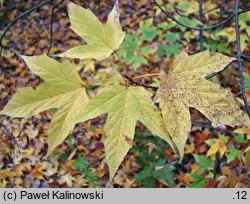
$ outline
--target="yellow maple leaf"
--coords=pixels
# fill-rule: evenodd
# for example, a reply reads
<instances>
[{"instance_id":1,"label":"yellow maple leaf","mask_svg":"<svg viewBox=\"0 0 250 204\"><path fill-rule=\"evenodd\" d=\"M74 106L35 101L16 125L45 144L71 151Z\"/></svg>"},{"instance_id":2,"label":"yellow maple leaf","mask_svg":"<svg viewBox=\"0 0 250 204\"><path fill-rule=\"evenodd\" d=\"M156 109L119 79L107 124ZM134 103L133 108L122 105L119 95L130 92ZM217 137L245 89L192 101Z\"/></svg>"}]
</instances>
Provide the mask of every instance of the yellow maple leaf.
<instances>
[{"instance_id":1,"label":"yellow maple leaf","mask_svg":"<svg viewBox=\"0 0 250 204\"><path fill-rule=\"evenodd\" d=\"M76 113L78 110L83 108L88 101L88 97L79 74L77 73L76 66L68 61L60 63L52 59L45 55L30 57L22 56L26 63L33 72L41 77L44 81L44 83L34 89L31 87L20 88L5 107L0 113L14 117L23 117L27 118L43 111L53 108L57 108L58 110L53 117L49 130L48 142L49 148L48 153L51 153L55 147L63 142L63 141L73 129L76 123Z\"/></svg>"},{"instance_id":2,"label":"yellow maple leaf","mask_svg":"<svg viewBox=\"0 0 250 204\"><path fill-rule=\"evenodd\" d=\"M84 59L96 59L101 60L106 58L110 56L114 51L118 49L120 45L123 41L125 36L125 32L123 32L120 24L119 19L118 7L116 4L113 9L109 14L107 22L103 25L98 19L92 12L90 9L85 9L82 7L72 3L70 3L68 7L68 12L71 24L71 29L77 34L85 40L87 44L75 47L59 55L61 57L75 58Z\"/></svg>"},{"instance_id":3,"label":"yellow maple leaf","mask_svg":"<svg viewBox=\"0 0 250 204\"><path fill-rule=\"evenodd\" d=\"M133 86L127 87L119 85L105 87L101 94L91 99L84 109L80 110L78 115L79 117L78 121L81 122L91 119L103 114L108 113L108 117L104 129L105 135L102 139L104 143L106 157L110 171L110 178L112 178L123 159L132 145L135 131L135 127L137 120L143 123L153 134L157 135L168 142L172 148L173 146L172 142L166 129L160 112L156 106L152 103L151 96L152 94L141 87Z\"/></svg>"},{"instance_id":4,"label":"yellow maple leaf","mask_svg":"<svg viewBox=\"0 0 250 204\"><path fill-rule=\"evenodd\" d=\"M177 56L167 76L162 83L156 94L155 101L160 103L160 108L161 108L165 124L179 151L181 159L182 159L186 142L188 135L191 130L191 121L189 107L195 108L205 115L212 123L215 126L220 123L233 126L243 124L243 119L242 112L237 105L232 95L228 90L224 89L213 83L205 79L206 76L222 70L230 63L234 60L234 59L218 53L210 53L208 50L194 55L189 55L184 52Z\"/></svg>"},{"instance_id":5,"label":"yellow maple leaf","mask_svg":"<svg viewBox=\"0 0 250 204\"><path fill-rule=\"evenodd\" d=\"M213 139L213 143L214 142L211 146L207 153L207 157L215 154L218 152L219 152L221 158L223 156L227 149L227 147L224 141L220 139Z\"/></svg>"}]
</instances>

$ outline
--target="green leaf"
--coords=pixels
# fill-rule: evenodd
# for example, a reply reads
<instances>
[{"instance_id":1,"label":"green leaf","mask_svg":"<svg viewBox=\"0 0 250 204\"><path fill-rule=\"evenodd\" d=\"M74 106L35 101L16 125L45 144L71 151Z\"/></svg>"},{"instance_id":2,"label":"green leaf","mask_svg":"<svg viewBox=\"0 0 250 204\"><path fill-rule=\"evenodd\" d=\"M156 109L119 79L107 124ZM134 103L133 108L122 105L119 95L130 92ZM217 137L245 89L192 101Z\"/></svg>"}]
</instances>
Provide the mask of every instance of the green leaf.
<instances>
[{"instance_id":1,"label":"green leaf","mask_svg":"<svg viewBox=\"0 0 250 204\"><path fill-rule=\"evenodd\" d=\"M210 146L212 146L214 144L214 140L213 139L209 139L204 142Z\"/></svg>"},{"instance_id":2,"label":"green leaf","mask_svg":"<svg viewBox=\"0 0 250 204\"><path fill-rule=\"evenodd\" d=\"M191 42L191 40L195 38L195 36L193 32L194 31L186 31L183 36L185 40L188 40L186 41ZM204 47L206 43L204 41ZM211 51L213 51L212 49Z\"/></svg>"},{"instance_id":3,"label":"green leaf","mask_svg":"<svg viewBox=\"0 0 250 204\"><path fill-rule=\"evenodd\" d=\"M80 157L73 163L73 167L79 171L89 183L93 185L93 187L97 187L98 179L98 178L95 173L94 173L90 167L89 162L83 158L81 157Z\"/></svg>"},{"instance_id":4,"label":"green leaf","mask_svg":"<svg viewBox=\"0 0 250 204\"><path fill-rule=\"evenodd\" d=\"M227 157L227 162L228 163L236 159L236 158L240 159L241 157L240 151L233 147L234 148L230 148L229 150L229 154L225 156Z\"/></svg>"},{"instance_id":5,"label":"green leaf","mask_svg":"<svg viewBox=\"0 0 250 204\"><path fill-rule=\"evenodd\" d=\"M49 155L55 147L63 142L63 141L72 131L76 123L76 114L79 109L83 109L85 105L88 101L88 97L84 88L83 83L76 69L75 65L67 61L62 64L44 55L40 56L31 57L23 56L23 58L31 70L33 72L41 77L44 81L44 83L34 89L30 87L22 88L18 89L16 94L12 97L11 101L7 104L0 114L5 114L14 117L23 117L27 118L38 113L53 108L57 108L58 110L53 117L49 130L48 141L49 148L48 153Z\"/></svg>"},{"instance_id":6,"label":"green leaf","mask_svg":"<svg viewBox=\"0 0 250 204\"><path fill-rule=\"evenodd\" d=\"M165 165L165 166L161 168L161 169L154 172L154 177L156 177L156 178L164 180L168 185L171 189L174 185L173 170L171 169L169 165Z\"/></svg>"},{"instance_id":7,"label":"green leaf","mask_svg":"<svg viewBox=\"0 0 250 204\"><path fill-rule=\"evenodd\" d=\"M229 46L225 43L215 42L213 41L208 43L204 42L204 47L214 52L218 52L230 55L231 51L228 47Z\"/></svg>"},{"instance_id":8,"label":"green leaf","mask_svg":"<svg viewBox=\"0 0 250 204\"><path fill-rule=\"evenodd\" d=\"M134 53L137 48L139 44L139 40L137 35L134 33L126 35L124 42L122 46L122 49L126 51L128 51Z\"/></svg>"},{"instance_id":9,"label":"green leaf","mask_svg":"<svg viewBox=\"0 0 250 204\"><path fill-rule=\"evenodd\" d=\"M133 141L136 122L138 120L142 122L152 133L159 136L166 141L172 146L172 143L168 134L164 126L160 112L155 105L152 105L151 94L141 87L132 86L128 87L117 85L109 87L106 87L101 94L91 99L85 108L81 110L80 114L78 114L78 122L82 122L96 117L105 113L108 113L107 121L104 128L105 136L103 140L105 146L106 158L109 165L110 173L110 178L112 178L123 159L132 145Z\"/></svg>"},{"instance_id":10,"label":"green leaf","mask_svg":"<svg viewBox=\"0 0 250 204\"><path fill-rule=\"evenodd\" d=\"M224 142L226 145L228 141L228 138L223 135L219 135L219 137L218 138Z\"/></svg>"},{"instance_id":11,"label":"green leaf","mask_svg":"<svg viewBox=\"0 0 250 204\"><path fill-rule=\"evenodd\" d=\"M69 156L67 152L60 152L60 153L56 155L56 158L61 162L65 162L67 160L68 156Z\"/></svg>"},{"instance_id":12,"label":"green leaf","mask_svg":"<svg viewBox=\"0 0 250 204\"><path fill-rule=\"evenodd\" d=\"M178 20L191 27L197 27L197 26L202 24L200 21L194 18L190 19L185 17L180 16L179 15ZM185 31L186 29L186 28L180 25L177 25L177 26L181 31Z\"/></svg>"},{"instance_id":13,"label":"green leaf","mask_svg":"<svg viewBox=\"0 0 250 204\"><path fill-rule=\"evenodd\" d=\"M165 22L160 22L162 23L157 23L157 27L163 30L167 30L171 28L173 25L170 24Z\"/></svg>"},{"instance_id":14,"label":"green leaf","mask_svg":"<svg viewBox=\"0 0 250 204\"><path fill-rule=\"evenodd\" d=\"M73 164L73 167L79 171L79 172L83 173L88 169L89 165L88 161L84 159L81 157L79 159L78 157L78 161L77 159Z\"/></svg>"},{"instance_id":15,"label":"green leaf","mask_svg":"<svg viewBox=\"0 0 250 204\"><path fill-rule=\"evenodd\" d=\"M133 70L135 70L141 66L143 64L148 64L147 60L143 57L141 56L131 55L130 57L129 55L128 62L129 63L132 65Z\"/></svg>"},{"instance_id":16,"label":"green leaf","mask_svg":"<svg viewBox=\"0 0 250 204\"><path fill-rule=\"evenodd\" d=\"M90 9L86 9L71 2L68 6L68 12L71 24L72 30L86 41L87 45L83 45L75 47L59 55L61 57L75 58L84 59L96 59L101 60L106 58L110 56L113 52L117 50L123 41L125 36L125 32L123 32L118 18L119 14L118 12L118 8L115 6L109 15L106 23L102 24L98 19L91 11Z\"/></svg>"},{"instance_id":17,"label":"green leaf","mask_svg":"<svg viewBox=\"0 0 250 204\"><path fill-rule=\"evenodd\" d=\"M196 154L193 154L194 158L195 158L196 162L200 164L199 171L203 171L208 168L211 167L213 162L211 157L209 157L205 158Z\"/></svg>"},{"instance_id":18,"label":"green leaf","mask_svg":"<svg viewBox=\"0 0 250 204\"><path fill-rule=\"evenodd\" d=\"M170 42L172 43L176 43L177 40L180 40L180 34L179 33L167 32L165 35L165 39Z\"/></svg>"},{"instance_id":19,"label":"green leaf","mask_svg":"<svg viewBox=\"0 0 250 204\"><path fill-rule=\"evenodd\" d=\"M181 48L180 50L181 46L182 45L175 43L171 43L173 44L168 45L166 51L167 56L171 56L173 53L173 55L177 55L181 53Z\"/></svg>"},{"instance_id":20,"label":"green leaf","mask_svg":"<svg viewBox=\"0 0 250 204\"><path fill-rule=\"evenodd\" d=\"M250 91L250 75L247 73L245 72L243 73L244 79L246 85L245 89L246 87L246 91Z\"/></svg>"},{"instance_id":21,"label":"green leaf","mask_svg":"<svg viewBox=\"0 0 250 204\"><path fill-rule=\"evenodd\" d=\"M244 143L245 141L245 136L242 134L233 134L233 135L238 143Z\"/></svg>"},{"instance_id":22,"label":"green leaf","mask_svg":"<svg viewBox=\"0 0 250 204\"><path fill-rule=\"evenodd\" d=\"M191 178L191 179L195 181L199 181L203 180L203 177L201 175L192 173L188 173L187 176Z\"/></svg>"},{"instance_id":23,"label":"green leaf","mask_svg":"<svg viewBox=\"0 0 250 204\"><path fill-rule=\"evenodd\" d=\"M210 179L214 178L214 173L210 171L210 173L209 171L205 178Z\"/></svg>"},{"instance_id":24,"label":"green leaf","mask_svg":"<svg viewBox=\"0 0 250 204\"><path fill-rule=\"evenodd\" d=\"M141 181L142 181L148 177L152 177L152 172L153 170L151 166L147 167L146 167L137 174L136 173L135 179L135 183L137 183Z\"/></svg>"},{"instance_id":25,"label":"green leaf","mask_svg":"<svg viewBox=\"0 0 250 204\"><path fill-rule=\"evenodd\" d=\"M161 57L165 54L166 54L166 50L168 49L168 46L164 44L159 44L157 52L158 56Z\"/></svg>"},{"instance_id":26,"label":"green leaf","mask_svg":"<svg viewBox=\"0 0 250 204\"><path fill-rule=\"evenodd\" d=\"M191 183L188 187L193 188L202 188L206 185L206 181L204 180L200 181L199 181Z\"/></svg>"},{"instance_id":27,"label":"green leaf","mask_svg":"<svg viewBox=\"0 0 250 204\"><path fill-rule=\"evenodd\" d=\"M154 39L157 35L157 29L152 27L152 28L147 30L143 30L141 31L142 33L141 39L142 41L146 41L150 42L150 41L154 40Z\"/></svg>"},{"instance_id":28,"label":"green leaf","mask_svg":"<svg viewBox=\"0 0 250 204\"><path fill-rule=\"evenodd\" d=\"M173 187L174 185L174 176L172 168L170 168L170 166L165 164L166 162L166 160L164 159L156 160L153 156L152 160L153 159L151 163L145 165L143 169L135 176L135 183L142 182L144 188L145 187L155 187L155 184L157 180L161 180L165 182L166 182L169 187ZM148 153L143 152L143 156L144 155ZM146 158L144 159L148 159L150 158Z\"/></svg>"},{"instance_id":29,"label":"green leaf","mask_svg":"<svg viewBox=\"0 0 250 204\"><path fill-rule=\"evenodd\" d=\"M157 30L156 28L152 26L153 22L153 19L151 18L145 21L141 21L140 26L140 32L142 33L141 40L142 41L149 41L149 42L153 40L157 35Z\"/></svg>"},{"instance_id":30,"label":"green leaf","mask_svg":"<svg viewBox=\"0 0 250 204\"><path fill-rule=\"evenodd\" d=\"M72 135L69 135L66 139L65 141L70 149L71 150L73 150L75 147L74 142L72 138Z\"/></svg>"},{"instance_id":31,"label":"green leaf","mask_svg":"<svg viewBox=\"0 0 250 204\"><path fill-rule=\"evenodd\" d=\"M206 182L202 176L198 174L190 174L192 173L186 175L191 178L191 179L195 181L188 186L188 187L193 188L201 188L205 186L206 184Z\"/></svg>"}]
</instances>

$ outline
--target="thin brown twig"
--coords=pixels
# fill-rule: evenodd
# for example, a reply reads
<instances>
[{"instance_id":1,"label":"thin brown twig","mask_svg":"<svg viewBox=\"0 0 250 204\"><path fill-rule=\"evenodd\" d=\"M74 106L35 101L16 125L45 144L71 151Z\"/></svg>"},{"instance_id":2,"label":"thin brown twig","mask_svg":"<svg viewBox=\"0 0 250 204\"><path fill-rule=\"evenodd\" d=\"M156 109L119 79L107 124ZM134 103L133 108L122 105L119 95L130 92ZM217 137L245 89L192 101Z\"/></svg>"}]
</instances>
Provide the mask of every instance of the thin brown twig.
<instances>
[{"instance_id":1,"label":"thin brown twig","mask_svg":"<svg viewBox=\"0 0 250 204\"><path fill-rule=\"evenodd\" d=\"M62 0L60 1L54 5L53 5L51 13L50 29L50 40L49 47L47 53L48 56L49 54L53 44L53 30L54 16L55 10L58 6L64 2L64 0Z\"/></svg>"},{"instance_id":2,"label":"thin brown twig","mask_svg":"<svg viewBox=\"0 0 250 204\"><path fill-rule=\"evenodd\" d=\"M21 145L17 142L15 138L11 133L7 127L1 122L0 121L0 126L2 126L2 127L6 133L7 135L11 140L18 148L19 150L19 148L24 150L25 149L28 147L29 143L29 139L30 138L26 137L26 141L27 141L25 145ZM21 135L21 131L18 136L19 137Z\"/></svg>"},{"instance_id":3,"label":"thin brown twig","mask_svg":"<svg viewBox=\"0 0 250 204\"><path fill-rule=\"evenodd\" d=\"M92 86L99 83L110 81L114 80L115 81L123 81L127 79L121 78L112 78L110 79L98 80L87 84L86 86Z\"/></svg>"},{"instance_id":4,"label":"thin brown twig","mask_svg":"<svg viewBox=\"0 0 250 204\"><path fill-rule=\"evenodd\" d=\"M230 21L235 16L233 12L229 17L228 15L228 18L219 23L215 24L211 26L203 27L198 27L200 28L189 26L183 23L178 20L171 14L167 11L163 9L163 7L155 0L153 0L154 3L165 15L178 24L188 29L193 30L202 31L206 30L210 30L224 25Z\"/></svg>"},{"instance_id":5,"label":"thin brown twig","mask_svg":"<svg viewBox=\"0 0 250 204\"><path fill-rule=\"evenodd\" d=\"M120 57L116 51L114 51L115 55L118 57L120 64L123 68L125 72L125 74L124 78L128 80L129 83L137 86L141 86L145 88L150 88L154 90L156 90L159 88L157 87L148 85L141 82L134 81L133 79L129 74L124 63L121 61Z\"/></svg>"},{"instance_id":6,"label":"thin brown twig","mask_svg":"<svg viewBox=\"0 0 250 204\"><path fill-rule=\"evenodd\" d=\"M155 76L168 76L165 74L157 73L153 73L151 74L146 74L138 76L132 78L133 80L136 79L148 77Z\"/></svg>"}]
</instances>

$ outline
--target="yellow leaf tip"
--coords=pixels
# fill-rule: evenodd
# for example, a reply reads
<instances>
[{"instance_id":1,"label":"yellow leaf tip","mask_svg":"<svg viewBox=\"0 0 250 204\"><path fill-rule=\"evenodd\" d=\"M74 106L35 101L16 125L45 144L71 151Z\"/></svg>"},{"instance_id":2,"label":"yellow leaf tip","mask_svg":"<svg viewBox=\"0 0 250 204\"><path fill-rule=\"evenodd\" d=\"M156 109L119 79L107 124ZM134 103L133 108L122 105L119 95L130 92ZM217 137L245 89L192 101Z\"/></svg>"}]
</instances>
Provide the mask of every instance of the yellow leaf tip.
<instances>
[{"instance_id":1,"label":"yellow leaf tip","mask_svg":"<svg viewBox=\"0 0 250 204\"><path fill-rule=\"evenodd\" d=\"M68 56L64 53L66 52L55 55L56 57L65 58Z\"/></svg>"},{"instance_id":2,"label":"yellow leaf tip","mask_svg":"<svg viewBox=\"0 0 250 204\"><path fill-rule=\"evenodd\" d=\"M109 181L112 182L113 182L114 178L115 175L117 170L113 171L114 170L109 170Z\"/></svg>"},{"instance_id":3,"label":"yellow leaf tip","mask_svg":"<svg viewBox=\"0 0 250 204\"><path fill-rule=\"evenodd\" d=\"M47 153L45 157L47 158L48 157L52 155L53 155L53 151L54 147L53 148L49 147Z\"/></svg>"},{"instance_id":4,"label":"yellow leaf tip","mask_svg":"<svg viewBox=\"0 0 250 204\"><path fill-rule=\"evenodd\" d=\"M238 59L234 57L230 57L231 61L237 61Z\"/></svg>"}]
</instances>

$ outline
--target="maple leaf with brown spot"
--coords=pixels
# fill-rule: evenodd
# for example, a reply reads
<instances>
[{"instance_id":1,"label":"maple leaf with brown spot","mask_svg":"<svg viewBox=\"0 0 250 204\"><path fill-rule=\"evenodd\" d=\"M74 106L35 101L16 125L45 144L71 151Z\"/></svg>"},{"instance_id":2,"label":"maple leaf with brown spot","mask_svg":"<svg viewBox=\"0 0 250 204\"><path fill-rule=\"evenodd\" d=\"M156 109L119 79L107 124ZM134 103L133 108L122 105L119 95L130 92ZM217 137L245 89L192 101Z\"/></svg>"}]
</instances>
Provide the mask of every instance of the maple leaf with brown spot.
<instances>
[{"instance_id":1,"label":"maple leaf with brown spot","mask_svg":"<svg viewBox=\"0 0 250 204\"><path fill-rule=\"evenodd\" d=\"M165 124L177 147L182 158L184 153L184 149L188 135L191 130L191 121L189 109L191 107L196 109L206 116L212 123L214 127L221 123L227 125L234 126L243 124L243 114L237 105L231 93L227 90L222 88L216 84L205 79L205 77L222 70L235 59L218 53L210 53L208 50L194 55L189 55L183 51L174 61L167 76L162 83L156 94L155 101L160 103L160 108L161 108Z\"/></svg>"}]
</instances>

